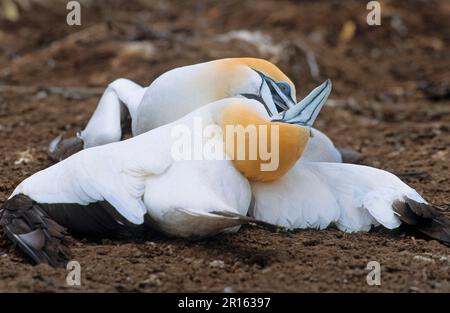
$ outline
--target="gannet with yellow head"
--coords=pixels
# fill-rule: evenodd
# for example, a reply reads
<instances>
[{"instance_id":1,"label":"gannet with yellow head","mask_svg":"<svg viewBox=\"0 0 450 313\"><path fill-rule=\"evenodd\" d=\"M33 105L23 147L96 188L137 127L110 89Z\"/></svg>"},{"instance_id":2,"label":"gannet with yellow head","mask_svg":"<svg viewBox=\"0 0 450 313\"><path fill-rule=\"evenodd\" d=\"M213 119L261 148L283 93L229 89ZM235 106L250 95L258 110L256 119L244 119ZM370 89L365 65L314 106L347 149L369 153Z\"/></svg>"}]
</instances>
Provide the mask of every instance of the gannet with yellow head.
<instances>
[{"instance_id":1,"label":"gannet with yellow head","mask_svg":"<svg viewBox=\"0 0 450 313\"><path fill-rule=\"evenodd\" d=\"M157 78L147 87L142 87L127 79L118 79L109 85L102 96L96 109L85 128L76 137L64 140L59 136L50 144L49 149L53 159L60 160L81 149L119 141L122 136L122 125L129 112L131 119L131 131L134 136L174 121L200 107L218 100L230 97L238 97L258 100L265 108L270 117L297 105L295 84L275 65L263 59L249 58L230 58L176 68L165 73ZM327 136L316 129L311 129L312 138L305 152L305 158L318 161L341 162L342 156Z\"/></svg>"},{"instance_id":2,"label":"gannet with yellow head","mask_svg":"<svg viewBox=\"0 0 450 313\"><path fill-rule=\"evenodd\" d=\"M324 228L333 223L346 232L367 230L373 225L381 224L388 228L396 228L403 222L410 224L429 236L450 243L450 222L415 191L390 173L369 167L347 164L304 161L302 155L306 152L310 129L331 90L331 83L327 81L315 90L298 105L273 115L259 102L253 99L231 98L223 99L197 109L178 120L127 140L86 149L24 180L5 203L0 213L0 222L6 234L36 262L44 262L56 266L65 264L69 257L64 241L64 225L70 232L103 236L120 233L132 233L137 225L147 225L172 236L187 238L202 238L223 232L236 231L241 224L254 223L265 226L276 224L292 229L301 228ZM189 147L185 140L198 137L203 158L180 158L178 147ZM258 152L278 151L275 168L267 168L273 161L260 153L251 157L253 139L264 148ZM240 141L227 141L236 137L236 129L245 129ZM244 156L239 158L239 147L243 148ZM206 126L197 129L199 120ZM205 153L213 154L214 158L205 157Z\"/></svg>"},{"instance_id":3,"label":"gannet with yellow head","mask_svg":"<svg viewBox=\"0 0 450 313\"><path fill-rule=\"evenodd\" d=\"M283 176L299 159L309 139L310 128L331 90L331 82L327 82L317 89L322 96L313 98L293 116L287 117L283 114L272 115L265 105L253 99L237 98L223 99L197 109L176 121L124 141L103 145L83 150L60 162L31 176L19 184L3 208L0 221L9 237L36 261L59 265L67 260L67 252L61 242L63 234L61 225L73 233L92 234L107 236L113 233L128 231L132 225L142 225L146 219L147 224L170 235L188 238L201 238L222 232L237 230L236 226L249 222L265 224L247 216L252 196L250 181L273 181ZM227 139L235 126L256 127L256 143L271 149L276 143L280 151L275 167L270 171L263 171L261 165L268 161L259 154L253 160L248 152L252 143L246 133L243 140L244 158L235 158L231 149L235 143L228 144ZM180 140L176 135L182 129L188 139L201 135L200 147L215 147L214 159L197 159L189 154L187 158L177 158L174 148ZM268 136L259 130L273 128ZM198 120L206 126L197 129ZM211 126L214 131L203 135Z\"/></svg>"}]
</instances>

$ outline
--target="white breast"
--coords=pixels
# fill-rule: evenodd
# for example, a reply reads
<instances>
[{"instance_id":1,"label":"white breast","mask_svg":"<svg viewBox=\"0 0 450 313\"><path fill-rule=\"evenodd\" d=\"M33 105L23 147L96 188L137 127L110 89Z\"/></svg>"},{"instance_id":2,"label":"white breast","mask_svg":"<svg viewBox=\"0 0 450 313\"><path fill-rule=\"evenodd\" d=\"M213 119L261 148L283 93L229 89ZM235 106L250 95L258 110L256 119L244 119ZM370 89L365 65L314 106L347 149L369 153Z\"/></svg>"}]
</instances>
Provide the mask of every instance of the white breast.
<instances>
[{"instance_id":1,"label":"white breast","mask_svg":"<svg viewBox=\"0 0 450 313\"><path fill-rule=\"evenodd\" d=\"M153 225L169 234L184 237L201 237L210 236L223 231L227 228L235 225L235 221L224 219L207 213L213 211L226 211L246 215L251 201L251 190L248 182L232 165L230 161L177 161L162 175L147 177L144 201Z\"/></svg>"}]
</instances>

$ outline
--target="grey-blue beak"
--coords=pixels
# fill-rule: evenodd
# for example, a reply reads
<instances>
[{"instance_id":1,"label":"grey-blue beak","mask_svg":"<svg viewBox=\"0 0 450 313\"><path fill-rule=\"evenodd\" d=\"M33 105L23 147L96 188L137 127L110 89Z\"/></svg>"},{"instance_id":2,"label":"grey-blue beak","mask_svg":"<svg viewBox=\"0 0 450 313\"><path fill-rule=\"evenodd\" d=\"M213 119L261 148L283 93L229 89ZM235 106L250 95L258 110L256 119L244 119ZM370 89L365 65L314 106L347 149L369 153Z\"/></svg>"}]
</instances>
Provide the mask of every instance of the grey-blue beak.
<instances>
[{"instance_id":1,"label":"grey-blue beak","mask_svg":"<svg viewBox=\"0 0 450 313\"><path fill-rule=\"evenodd\" d=\"M332 84L330 79L329 79L316 88L307 96L302 100L292 107L272 117L272 121L277 121L286 123L295 124L311 127L314 122L332 90Z\"/></svg>"}]
</instances>

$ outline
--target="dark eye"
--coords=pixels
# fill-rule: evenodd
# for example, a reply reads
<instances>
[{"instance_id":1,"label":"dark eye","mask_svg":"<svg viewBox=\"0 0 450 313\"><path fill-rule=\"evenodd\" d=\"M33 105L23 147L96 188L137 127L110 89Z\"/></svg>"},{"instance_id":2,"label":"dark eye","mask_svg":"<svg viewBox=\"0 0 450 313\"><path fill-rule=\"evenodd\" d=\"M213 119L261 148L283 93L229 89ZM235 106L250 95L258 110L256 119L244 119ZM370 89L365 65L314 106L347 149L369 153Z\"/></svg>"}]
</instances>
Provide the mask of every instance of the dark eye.
<instances>
[{"instance_id":1,"label":"dark eye","mask_svg":"<svg viewBox=\"0 0 450 313\"><path fill-rule=\"evenodd\" d=\"M286 96L290 96L291 94L291 89L289 84L285 82L281 82L277 83L277 85L280 89Z\"/></svg>"}]
</instances>

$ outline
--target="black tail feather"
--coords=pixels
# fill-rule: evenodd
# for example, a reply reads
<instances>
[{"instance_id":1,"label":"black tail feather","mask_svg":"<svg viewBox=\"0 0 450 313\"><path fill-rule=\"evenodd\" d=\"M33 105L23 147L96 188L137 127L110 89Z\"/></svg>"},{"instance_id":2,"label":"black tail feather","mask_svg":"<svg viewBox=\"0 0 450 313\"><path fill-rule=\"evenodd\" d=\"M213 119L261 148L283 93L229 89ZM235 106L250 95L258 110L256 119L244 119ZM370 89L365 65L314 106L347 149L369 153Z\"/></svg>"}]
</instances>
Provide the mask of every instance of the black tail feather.
<instances>
[{"instance_id":1,"label":"black tail feather","mask_svg":"<svg viewBox=\"0 0 450 313\"><path fill-rule=\"evenodd\" d=\"M0 223L5 233L11 241L18 245L35 263L45 263L55 267L64 267L70 259L70 251L67 245L67 235L65 229L52 219L33 201L28 197L24 195L17 195L5 202L0 211Z\"/></svg>"},{"instance_id":2,"label":"black tail feather","mask_svg":"<svg viewBox=\"0 0 450 313\"><path fill-rule=\"evenodd\" d=\"M450 221L444 214L440 212L431 205L430 204L420 203L406 197L404 200L398 200L393 203L393 209L396 213L401 221L412 226L424 234L432 238L440 241L448 245L450 244Z\"/></svg>"}]
</instances>

